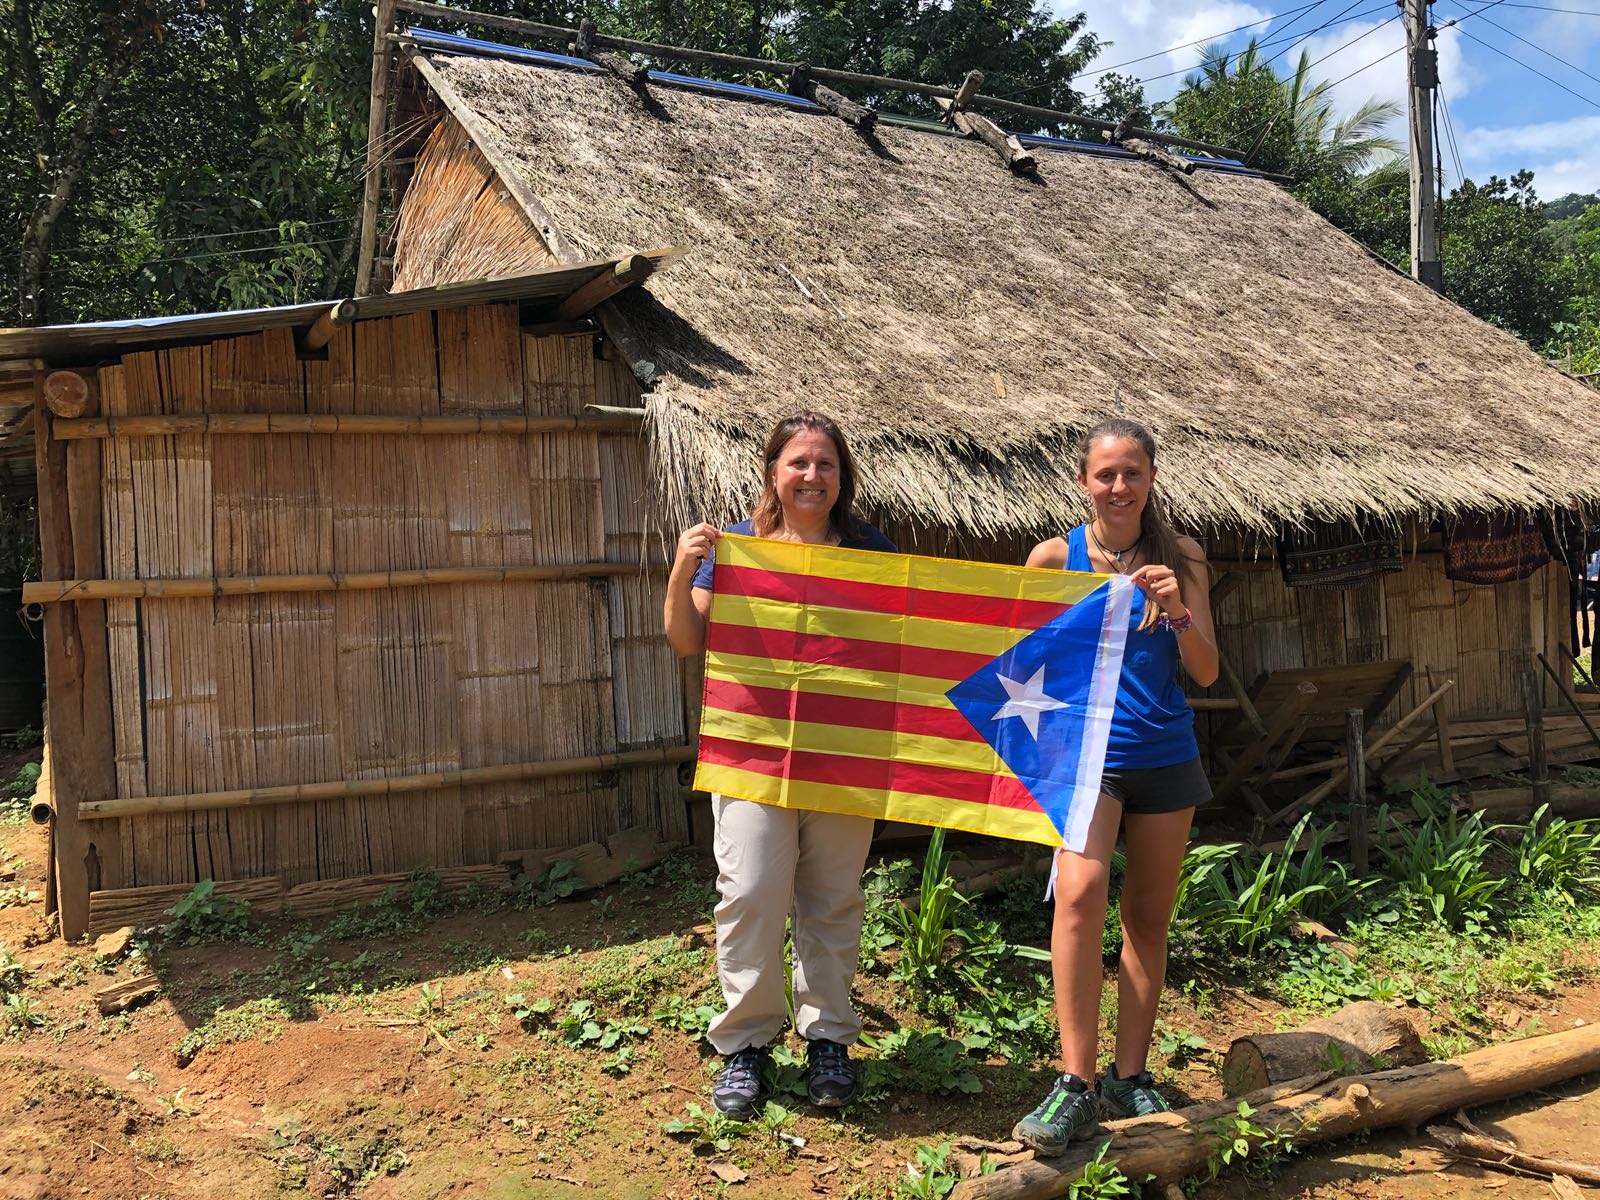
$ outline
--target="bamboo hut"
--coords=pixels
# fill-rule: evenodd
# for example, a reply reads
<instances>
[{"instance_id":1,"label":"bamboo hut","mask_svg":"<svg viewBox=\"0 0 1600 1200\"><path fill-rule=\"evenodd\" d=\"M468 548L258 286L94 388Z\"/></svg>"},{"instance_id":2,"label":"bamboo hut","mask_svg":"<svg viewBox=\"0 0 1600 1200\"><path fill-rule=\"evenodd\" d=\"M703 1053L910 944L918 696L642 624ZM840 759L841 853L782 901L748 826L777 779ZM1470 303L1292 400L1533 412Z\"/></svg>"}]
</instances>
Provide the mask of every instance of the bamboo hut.
<instances>
[{"instance_id":1,"label":"bamboo hut","mask_svg":"<svg viewBox=\"0 0 1600 1200\"><path fill-rule=\"evenodd\" d=\"M1221 640L1237 683L1196 701L1214 717L1219 769L1229 772L1228 726L1249 717L1278 731L1262 769L1298 770L1283 748L1313 730L1292 699L1269 711L1260 685L1293 670L1359 675L1372 719L1392 721L1431 697L1436 721L1516 711L1533 654L1553 656L1571 615L1560 563L1492 588L1447 579L1434 522L1464 513L1567 514L1600 499L1600 468L1568 436L1593 410L1593 392L1551 370L1525 347L1386 267L1268 181L1225 161L1044 138L986 141L885 118L869 129L809 100L683 79L624 80L597 62L409 31L394 76L375 72L394 221L378 269L387 293L324 306L0 333L0 356L31 388L44 568L30 593L44 619L58 898L67 935L166 904L199 879L302 913L419 864L471 879L509 855L607 838L633 825L682 841L691 827L676 765L691 757L697 682L673 662L658 629L665 539L690 519L730 519L748 506L760 439L776 415L801 403L833 411L856 440L869 512L909 550L1015 561L1030 542L1080 519L1071 450L1080 431L1113 410L1144 420L1162 441L1165 491L1177 521L1204 539L1216 568ZM1404 545L1401 568L1343 589L1288 588L1271 557L1274 538L1319 523L1378 522Z\"/></svg>"}]
</instances>

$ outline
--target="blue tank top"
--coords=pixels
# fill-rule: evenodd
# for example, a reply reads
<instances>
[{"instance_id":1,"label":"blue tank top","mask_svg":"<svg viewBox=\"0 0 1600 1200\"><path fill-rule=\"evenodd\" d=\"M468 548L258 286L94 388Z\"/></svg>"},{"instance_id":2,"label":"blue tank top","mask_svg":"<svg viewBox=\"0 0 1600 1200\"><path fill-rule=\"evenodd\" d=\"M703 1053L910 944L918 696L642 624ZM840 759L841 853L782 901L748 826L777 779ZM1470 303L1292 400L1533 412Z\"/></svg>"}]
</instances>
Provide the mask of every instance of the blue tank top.
<instances>
[{"instance_id":1,"label":"blue tank top","mask_svg":"<svg viewBox=\"0 0 1600 1200\"><path fill-rule=\"evenodd\" d=\"M1176 635L1167 629L1139 630L1148 598L1137 590L1134 600L1105 762L1107 769L1153 769L1190 761L1198 756L1193 713L1178 682L1179 655ZM1068 535L1067 571L1094 572L1087 547L1085 526L1072 529Z\"/></svg>"}]
</instances>

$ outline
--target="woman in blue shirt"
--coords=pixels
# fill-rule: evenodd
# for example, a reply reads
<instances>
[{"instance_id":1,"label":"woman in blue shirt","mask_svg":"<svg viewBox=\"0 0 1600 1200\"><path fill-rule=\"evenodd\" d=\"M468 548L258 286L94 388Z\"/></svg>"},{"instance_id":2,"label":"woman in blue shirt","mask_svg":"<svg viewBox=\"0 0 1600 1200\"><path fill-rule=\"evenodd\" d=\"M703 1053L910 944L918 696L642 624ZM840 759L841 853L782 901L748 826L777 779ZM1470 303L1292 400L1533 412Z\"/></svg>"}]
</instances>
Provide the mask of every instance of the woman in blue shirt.
<instances>
[{"instance_id":1,"label":"woman in blue shirt","mask_svg":"<svg viewBox=\"0 0 1600 1200\"><path fill-rule=\"evenodd\" d=\"M821 1107L841 1107L854 1098L858 1081L847 1050L862 1030L849 996L858 963L864 903L860 880L873 829L872 818L785 808L713 794L714 841L720 901L716 909L717 964L726 1007L709 1026L708 1039L726 1058L711 1091L717 1109L743 1121L758 1113L768 1093L769 1046L789 1020L783 954L786 920L792 916L794 1017L797 1030L807 1042L809 1099ZM847 443L833 420L804 410L780 421L767 440L762 466L763 490L751 518L725 531L781 540L893 552L893 542L853 514L857 477ZM681 658L705 652L714 583L713 552L724 531L701 523L681 534L668 583L663 619L669 644Z\"/></svg>"},{"instance_id":2,"label":"woman in blue shirt","mask_svg":"<svg viewBox=\"0 0 1600 1200\"><path fill-rule=\"evenodd\" d=\"M1074 1137L1086 1136L1096 1126L1098 1103L1114 1116L1143 1116L1169 1108L1154 1087L1146 1064L1166 963L1168 934L1180 869L1195 808L1212 793L1199 758L1192 714L1176 676L1179 664L1198 686L1210 685L1218 676L1218 655L1209 603L1209 580L1203 551L1194 540L1179 536L1168 522L1156 491L1156 444L1138 422L1113 418L1092 429L1078 445L1077 479L1094 508L1092 521L1034 547L1028 566L1126 575L1137 587L1097 808L1082 853L1057 852L1051 958L1064 1070L1043 1102L1017 1125L1014 1136L1041 1154L1061 1153ZM1127 867L1120 903L1123 935L1114 1061L1094 1085L1102 980L1102 932L1108 900L1109 864L1120 826L1125 834Z\"/></svg>"}]
</instances>

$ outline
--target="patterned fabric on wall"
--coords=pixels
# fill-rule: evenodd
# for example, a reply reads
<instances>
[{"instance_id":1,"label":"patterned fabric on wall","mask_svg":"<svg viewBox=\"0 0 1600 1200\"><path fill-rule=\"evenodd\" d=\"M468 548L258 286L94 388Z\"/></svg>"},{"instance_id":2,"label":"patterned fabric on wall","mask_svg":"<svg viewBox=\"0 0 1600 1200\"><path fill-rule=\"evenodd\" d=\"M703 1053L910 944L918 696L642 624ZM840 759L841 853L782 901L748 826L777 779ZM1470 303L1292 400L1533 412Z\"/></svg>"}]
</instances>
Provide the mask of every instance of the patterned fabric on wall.
<instances>
[{"instance_id":1,"label":"patterned fabric on wall","mask_svg":"<svg viewBox=\"0 0 1600 1200\"><path fill-rule=\"evenodd\" d=\"M1385 574L1401 571L1402 567L1400 539L1396 531L1384 528L1364 529L1351 522L1313 522L1303 528L1287 528L1278 541L1279 560L1285 584L1291 587L1321 587L1348 588Z\"/></svg>"},{"instance_id":2,"label":"patterned fabric on wall","mask_svg":"<svg viewBox=\"0 0 1600 1200\"><path fill-rule=\"evenodd\" d=\"M1544 531L1528 513L1502 513L1492 514L1471 514L1445 521L1443 537L1445 575L1452 580L1483 585L1492 585L1525 579L1550 562L1551 558Z\"/></svg>"}]
</instances>

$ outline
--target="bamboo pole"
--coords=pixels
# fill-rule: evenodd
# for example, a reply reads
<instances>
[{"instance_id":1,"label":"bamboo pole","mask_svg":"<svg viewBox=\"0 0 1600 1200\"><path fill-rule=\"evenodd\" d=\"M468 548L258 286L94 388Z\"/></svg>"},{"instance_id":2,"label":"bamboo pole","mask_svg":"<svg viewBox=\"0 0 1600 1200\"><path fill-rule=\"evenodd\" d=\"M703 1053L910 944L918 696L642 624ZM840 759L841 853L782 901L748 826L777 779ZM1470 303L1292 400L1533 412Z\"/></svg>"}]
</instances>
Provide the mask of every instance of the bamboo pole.
<instances>
[{"instance_id":1,"label":"bamboo pole","mask_svg":"<svg viewBox=\"0 0 1600 1200\"><path fill-rule=\"evenodd\" d=\"M1349 843L1352 854L1352 867L1359 878L1366 879L1369 865L1366 760L1364 749L1364 711L1358 707L1346 711L1346 742L1347 746L1350 811L1349 826Z\"/></svg>"},{"instance_id":2,"label":"bamboo pole","mask_svg":"<svg viewBox=\"0 0 1600 1200\"><path fill-rule=\"evenodd\" d=\"M655 269L655 262L641 255L631 254L621 259L611 273L599 275L578 289L557 308L554 314L555 321L568 321L587 314L601 303L627 289L648 279Z\"/></svg>"},{"instance_id":3,"label":"bamboo pole","mask_svg":"<svg viewBox=\"0 0 1600 1200\"><path fill-rule=\"evenodd\" d=\"M150 797L135 797L86 802L78 807L82 819L111 819L167 813L262 807L280 804L377 796L389 796L449 788L550 778L639 766L652 766L689 761L695 757L694 746L677 746L535 762L522 762L423 774L264 787Z\"/></svg>"},{"instance_id":4,"label":"bamboo pole","mask_svg":"<svg viewBox=\"0 0 1600 1200\"><path fill-rule=\"evenodd\" d=\"M329 591L366 591L431 585L546 581L627 576L647 571L659 573L668 570L667 564L653 563L593 562L544 566L452 567L349 573L325 573L222 577L180 577L137 579L88 579L35 581L24 585L24 605L112 599L189 598Z\"/></svg>"},{"instance_id":5,"label":"bamboo pole","mask_svg":"<svg viewBox=\"0 0 1600 1200\"><path fill-rule=\"evenodd\" d=\"M395 23L396 0L377 0L374 10L375 16L369 99L369 116L364 186L361 214L360 242L355 289L358 295L369 292L374 262L381 183L382 146L386 131L390 45L388 36Z\"/></svg>"},{"instance_id":6,"label":"bamboo pole","mask_svg":"<svg viewBox=\"0 0 1600 1200\"><path fill-rule=\"evenodd\" d=\"M353 299L343 299L329 306L297 340L297 349L302 353L315 353L325 348L338 329L354 321L359 308Z\"/></svg>"},{"instance_id":7,"label":"bamboo pole","mask_svg":"<svg viewBox=\"0 0 1600 1200\"><path fill-rule=\"evenodd\" d=\"M1542 710L1541 684L1539 674L1531 669L1524 673L1523 679L1529 747L1529 761L1528 772L1536 808L1548 803L1550 794L1549 769Z\"/></svg>"},{"instance_id":8,"label":"bamboo pole","mask_svg":"<svg viewBox=\"0 0 1600 1200\"><path fill-rule=\"evenodd\" d=\"M1575 712L1592 739L1600 746L1600 734L1582 710L1571 687L1570 676L1565 682L1552 666L1542 652L1536 652L1536 658L1547 673L1555 680L1563 700Z\"/></svg>"},{"instance_id":9,"label":"bamboo pole","mask_svg":"<svg viewBox=\"0 0 1600 1200\"><path fill-rule=\"evenodd\" d=\"M954 100L957 89L915 81L781 61L760 59L599 34L592 37L592 46L626 51L666 60L699 63L739 73L757 72L788 75L804 65L811 77L825 82L851 84L878 90L889 90ZM1224 158L1243 161L1242 151L1106 120L1033 106L980 93L972 98L972 104L1030 117L1046 124L1066 124L1176 145ZM565 43L574 42L578 29L449 7L420 0L394 0L395 10L456 23L468 23Z\"/></svg>"},{"instance_id":10,"label":"bamboo pole","mask_svg":"<svg viewBox=\"0 0 1600 1200\"><path fill-rule=\"evenodd\" d=\"M517 435L567 432L600 433L637 431L644 412L611 408L591 413L539 416L498 414L415 415L395 414L251 413L158 414L59 420L52 423L53 437L64 440L192 434L262 434L403 435L434 436L488 434Z\"/></svg>"}]
</instances>

